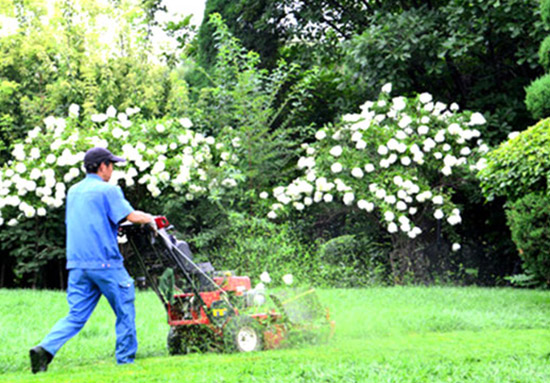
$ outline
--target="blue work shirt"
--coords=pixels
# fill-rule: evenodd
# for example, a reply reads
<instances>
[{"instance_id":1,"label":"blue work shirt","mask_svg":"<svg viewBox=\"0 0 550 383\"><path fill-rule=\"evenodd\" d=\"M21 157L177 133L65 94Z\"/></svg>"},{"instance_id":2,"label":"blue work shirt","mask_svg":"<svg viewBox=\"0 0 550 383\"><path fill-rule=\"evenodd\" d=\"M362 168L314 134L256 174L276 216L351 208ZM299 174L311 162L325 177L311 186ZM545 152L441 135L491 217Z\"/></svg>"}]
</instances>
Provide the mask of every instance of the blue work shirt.
<instances>
[{"instance_id":1,"label":"blue work shirt","mask_svg":"<svg viewBox=\"0 0 550 383\"><path fill-rule=\"evenodd\" d=\"M118 186L114 186L104 181L96 174L88 174L85 178L70 188L67 196L66 211L67 269L81 268L86 269L116 268L123 267L123 258L119 250L117 236L119 222L124 219L134 210L130 204L124 197L122 190Z\"/></svg>"}]
</instances>

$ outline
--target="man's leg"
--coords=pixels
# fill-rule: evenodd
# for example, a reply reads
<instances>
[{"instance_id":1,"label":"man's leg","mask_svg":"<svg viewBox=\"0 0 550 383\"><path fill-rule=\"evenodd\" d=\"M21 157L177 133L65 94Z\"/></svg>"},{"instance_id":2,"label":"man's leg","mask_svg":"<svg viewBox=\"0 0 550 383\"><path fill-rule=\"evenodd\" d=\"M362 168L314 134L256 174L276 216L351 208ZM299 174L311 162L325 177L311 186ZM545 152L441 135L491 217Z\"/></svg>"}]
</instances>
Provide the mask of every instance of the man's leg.
<instances>
[{"instance_id":1,"label":"man's leg","mask_svg":"<svg viewBox=\"0 0 550 383\"><path fill-rule=\"evenodd\" d=\"M79 269L71 269L69 273L67 293L67 299L70 309L68 315L64 318L57 322L50 332L39 345L41 347L53 356L57 353L60 348L71 338L79 332L85 324L89 318L97 304L101 295L99 290L95 284L87 278L85 270Z\"/></svg>"},{"instance_id":2,"label":"man's leg","mask_svg":"<svg viewBox=\"0 0 550 383\"><path fill-rule=\"evenodd\" d=\"M116 359L118 364L133 363L138 346L135 325L135 310L134 303L135 297L134 282L127 272L123 267L118 269L98 270L94 272L94 280L97 284L101 292L107 299L117 317L116 322L116 333L117 337L116 346Z\"/></svg>"}]
</instances>

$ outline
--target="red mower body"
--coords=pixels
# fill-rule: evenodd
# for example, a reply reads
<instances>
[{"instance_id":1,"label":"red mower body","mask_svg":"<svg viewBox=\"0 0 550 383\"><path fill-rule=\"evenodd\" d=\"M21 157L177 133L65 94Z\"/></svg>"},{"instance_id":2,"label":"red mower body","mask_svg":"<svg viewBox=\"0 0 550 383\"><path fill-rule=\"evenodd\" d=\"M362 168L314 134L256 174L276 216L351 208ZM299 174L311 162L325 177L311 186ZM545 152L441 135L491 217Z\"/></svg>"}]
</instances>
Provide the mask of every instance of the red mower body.
<instances>
[{"instance_id":1,"label":"red mower body","mask_svg":"<svg viewBox=\"0 0 550 383\"><path fill-rule=\"evenodd\" d=\"M221 330L212 323L202 307L198 306L192 304L195 294L191 292L174 294L174 304L167 303L168 320L168 324L176 328L179 332L185 331L185 326L206 326L217 335L223 336L224 325ZM274 311L266 313L257 313L249 315L261 328L263 332L263 349L273 349L279 347L286 334L286 328L281 319L281 315ZM250 277L244 276L233 276L229 275L222 277L214 277L213 279L221 289L236 299L244 300L246 295L251 289ZM227 320L232 316L239 315L239 310L235 308L226 307L223 302L220 289L215 291L208 291L199 293L202 299L210 310L213 317L222 321ZM182 306L179 302L189 302L189 304ZM217 302L222 303L220 308L215 307Z\"/></svg>"}]
</instances>

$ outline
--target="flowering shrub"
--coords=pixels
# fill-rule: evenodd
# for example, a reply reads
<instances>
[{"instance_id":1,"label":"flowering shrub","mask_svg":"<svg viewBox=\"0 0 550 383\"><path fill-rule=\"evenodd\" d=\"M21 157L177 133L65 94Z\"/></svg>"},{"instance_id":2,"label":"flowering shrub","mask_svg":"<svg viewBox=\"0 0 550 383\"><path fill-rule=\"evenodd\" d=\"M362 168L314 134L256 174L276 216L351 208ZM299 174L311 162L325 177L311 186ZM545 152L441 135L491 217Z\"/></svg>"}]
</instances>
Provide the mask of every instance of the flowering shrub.
<instances>
[{"instance_id":1,"label":"flowering shrub","mask_svg":"<svg viewBox=\"0 0 550 383\"><path fill-rule=\"evenodd\" d=\"M446 221L451 227L461 222L460 209L452 202L453 182L468 173L476 172L484 166L484 159L477 161L477 153L488 151L487 147L480 138L480 132L475 128L485 123L485 119L480 113L460 112L457 104L448 106L440 102L434 102L430 94L424 93L412 98L398 97L390 98L391 84L386 84L376 102L366 102L361 108L361 113L346 115L338 124L326 126L316 132L314 142L301 145L307 154L299 159L297 166L304 174L286 186L279 186L272 191L277 202L272 204L268 216L274 219L288 211L289 207L299 210L316 203L332 203L340 199L345 205L353 205L367 213L378 212L382 223L390 234L396 235L407 235L411 240L423 233L422 223L426 217ZM457 250L461 247L456 244L452 249ZM260 197L267 198L267 192Z\"/></svg>"},{"instance_id":2,"label":"flowering shrub","mask_svg":"<svg viewBox=\"0 0 550 383\"><path fill-rule=\"evenodd\" d=\"M110 182L116 184L123 179L129 192L142 185L153 199L166 190L172 190L185 196L188 201L198 196L206 196L217 198L227 190L234 188L242 178L240 170L234 165L239 161L234 149L240 147L239 138L233 138L231 127L222 131L218 139L197 132L188 118L144 121L139 118L139 108L128 108L123 112L118 112L112 105L105 113L79 117L80 106L72 104L67 118L48 117L44 121L44 126L31 129L24 140L14 143L12 150L13 159L0 170L0 224L16 225L21 218L47 215L48 210L57 208L63 205L67 189L84 175L83 160L86 151L95 146L107 147L113 152L126 158L127 162L117 165Z\"/></svg>"}]
</instances>

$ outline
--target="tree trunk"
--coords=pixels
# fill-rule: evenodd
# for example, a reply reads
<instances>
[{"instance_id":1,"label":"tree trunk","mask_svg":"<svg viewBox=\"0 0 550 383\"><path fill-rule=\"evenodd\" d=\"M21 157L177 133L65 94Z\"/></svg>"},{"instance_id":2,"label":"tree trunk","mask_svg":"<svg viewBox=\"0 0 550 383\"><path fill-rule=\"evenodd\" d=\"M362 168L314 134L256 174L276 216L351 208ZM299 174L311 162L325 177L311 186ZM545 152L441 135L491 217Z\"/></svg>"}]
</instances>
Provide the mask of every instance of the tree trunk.
<instances>
[{"instance_id":1,"label":"tree trunk","mask_svg":"<svg viewBox=\"0 0 550 383\"><path fill-rule=\"evenodd\" d=\"M35 271L34 274L32 283L31 287L34 291L36 289L38 276L38 272Z\"/></svg>"},{"instance_id":2,"label":"tree trunk","mask_svg":"<svg viewBox=\"0 0 550 383\"><path fill-rule=\"evenodd\" d=\"M4 287L5 269L5 265L6 267L4 260L2 260L2 266L0 272L0 288L2 288Z\"/></svg>"},{"instance_id":3,"label":"tree trunk","mask_svg":"<svg viewBox=\"0 0 550 383\"><path fill-rule=\"evenodd\" d=\"M405 238L401 235L394 235L392 239L393 249L390 254L390 262L392 273L392 277L395 284L399 285L412 282L428 284L431 280L429 269L429 260L422 251L418 250L422 248L418 239L414 240L413 239Z\"/></svg>"}]
</instances>

